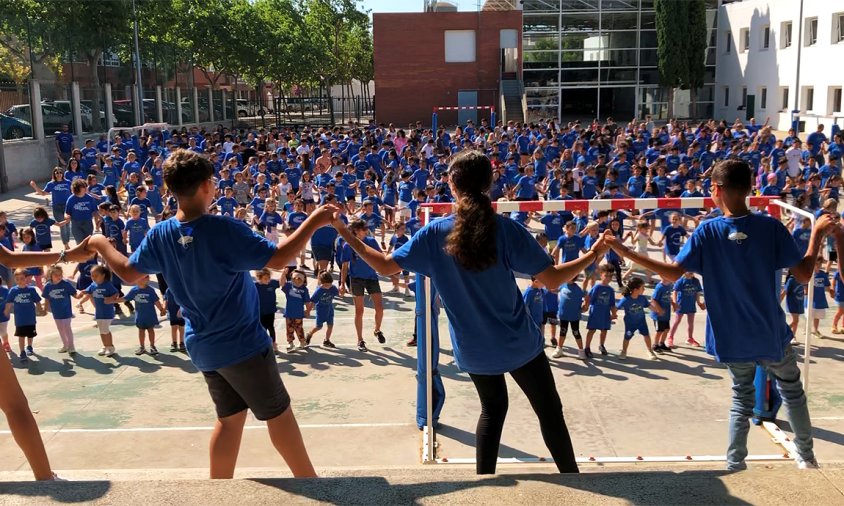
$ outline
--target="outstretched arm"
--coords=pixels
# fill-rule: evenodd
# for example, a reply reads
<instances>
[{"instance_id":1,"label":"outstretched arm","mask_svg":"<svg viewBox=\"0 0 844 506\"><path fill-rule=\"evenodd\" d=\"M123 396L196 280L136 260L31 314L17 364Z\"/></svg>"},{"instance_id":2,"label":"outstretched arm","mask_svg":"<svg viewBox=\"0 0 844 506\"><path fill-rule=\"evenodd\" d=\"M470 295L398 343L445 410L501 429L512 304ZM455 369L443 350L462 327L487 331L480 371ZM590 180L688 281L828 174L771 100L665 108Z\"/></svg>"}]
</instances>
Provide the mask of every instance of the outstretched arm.
<instances>
[{"instance_id":1,"label":"outstretched arm","mask_svg":"<svg viewBox=\"0 0 844 506\"><path fill-rule=\"evenodd\" d=\"M808 283L813 276L816 262L822 246L823 240L827 233L834 233L836 244L836 251L840 253L844 252L844 229L835 223L836 219L831 214L823 214L817 220L811 234L808 250L801 261L791 269L792 273L797 281L802 284Z\"/></svg>"},{"instance_id":2,"label":"outstretched arm","mask_svg":"<svg viewBox=\"0 0 844 506\"><path fill-rule=\"evenodd\" d=\"M680 278L686 271L683 267L675 263L668 263L652 259L646 255L640 254L625 245L608 230L605 234L604 238L611 248L620 256L626 258L663 277L667 281L673 282Z\"/></svg>"},{"instance_id":3,"label":"outstretched arm","mask_svg":"<svg viewBox=\"0 0 844 506\"><path fill-rule=\"evenodd\" d=\"M130 265L129 258L116 250L109 239L106 236L98 234L90 237L88 240L88 247L89 251L96 252L103 258L110 269L122 280L127 284L133 285L145 275Z\"/></svg>"},{"instance_id":4,"label":"outstretched arm","mask_svg":"<svg viewBox=\"0 0 844 506\"><path fill-rule=\"evenodd\" d=\"M590 250L584 255L575 260L568 262L550 266L534 276L541 282L547 286L552 287L556 287L569 282L576 278L579 273L598 260L607 251L608 247L603 237L594 243Z\"/></svg>"},{"instance_id":5,"label":"outstretched arm","mask_svg":"<svg viewBox=\"0 0 844 506\"><path fill-rule=\"evenodd\" d=\"M280 270L287 266L291 259L295 259L306 246L308 241L317 229L331 222L333 214L340 209L333 205L325 205L312 213L300 226L296 231L291 234L283 244L280 244L265 267L276 270Z\"/></svg>"},{"instance_id":6,"label":"outstretched arm","mask_svg":"<svg viewBox=\"0 0 844 506\"><path fill-rule=\"evenodd\" d=\"M31 252L25 251L17 252L11 251L0 245L0 264L10 268L24 268L59 263L61 255L59 252ZM82 261L92 256L86 251L87 239L75 247L66 251L64 260L68 261Z\"/></svg>"}]
</instances>

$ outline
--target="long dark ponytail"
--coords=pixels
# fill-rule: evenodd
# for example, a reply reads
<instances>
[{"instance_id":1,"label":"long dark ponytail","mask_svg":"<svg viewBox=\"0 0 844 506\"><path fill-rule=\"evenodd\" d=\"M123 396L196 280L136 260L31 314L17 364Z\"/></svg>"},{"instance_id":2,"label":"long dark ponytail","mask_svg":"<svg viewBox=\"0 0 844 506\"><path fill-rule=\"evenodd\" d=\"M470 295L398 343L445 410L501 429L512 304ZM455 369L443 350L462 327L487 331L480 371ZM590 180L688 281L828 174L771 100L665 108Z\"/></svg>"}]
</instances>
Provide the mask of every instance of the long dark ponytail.
<instances>
[{"instance_id":1,"label":"long dark ponytail","mask_svg":"<svg viewBox=\"0 0 844 506\"><path fill-rule=\"evenodd\" d=\"M492 184L492 167L489 159L482 152L467 150L456 155L450 166L449 173L453 185L458 194L454 227L447 237L446 252L455 258L460 265L470 271L482 271L494 265L497 260L496 235L496 215L487 192Z\"/></svg>"}]
</instances>

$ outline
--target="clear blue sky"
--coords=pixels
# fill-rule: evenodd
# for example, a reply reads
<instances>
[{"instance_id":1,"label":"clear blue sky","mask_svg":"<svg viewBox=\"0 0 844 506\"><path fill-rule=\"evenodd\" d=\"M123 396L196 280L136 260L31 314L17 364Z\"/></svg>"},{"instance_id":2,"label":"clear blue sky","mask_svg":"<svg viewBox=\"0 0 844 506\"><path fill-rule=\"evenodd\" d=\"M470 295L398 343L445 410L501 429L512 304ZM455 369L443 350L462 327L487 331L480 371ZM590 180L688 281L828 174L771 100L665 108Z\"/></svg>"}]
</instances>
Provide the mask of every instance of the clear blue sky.
<instances>
[{"instance_id":1,"label":"clear blue sky","mask_svg":"<svg viewBox=\"0 0 844 506\"><path fill-rule=\"evenodd\" d=\"M363 8L375 12L422 12L424 2L421 0L363 0L362 4ZM477 0L450 0L458 4L459 11L465 11L469 10L473 11L477 10Z\"/></svg>"}]
</instances>

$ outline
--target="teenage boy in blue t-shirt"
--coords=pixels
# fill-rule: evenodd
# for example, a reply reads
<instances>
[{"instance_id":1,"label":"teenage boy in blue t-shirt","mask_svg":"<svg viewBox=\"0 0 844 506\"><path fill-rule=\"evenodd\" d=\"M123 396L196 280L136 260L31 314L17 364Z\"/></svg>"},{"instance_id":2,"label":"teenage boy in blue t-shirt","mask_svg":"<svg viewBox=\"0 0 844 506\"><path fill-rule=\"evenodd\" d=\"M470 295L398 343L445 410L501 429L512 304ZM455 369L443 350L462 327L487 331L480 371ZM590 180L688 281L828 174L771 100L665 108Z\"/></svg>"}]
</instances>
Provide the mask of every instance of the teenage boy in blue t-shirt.
<instances>
[{"instance_id":1,"label":"teenage boy in blue t-shirt","mask_svg":"<svg viewBox=\"0 0 844 506\"><path fill-rule=\"evenodd\" d=\"M206 214L215 194L212 163L192 151L176 149L168 158L164 167L164 180L179 201L175 218L157 224L129 259L114 250L104 236L92 236L88 246L103 256L115 273L127 283L133 283L146 274L161 273L186 320L186 344L191 360L203 373L218 416L210 447L210 478L232 478L248 408L260 419L266 421L271 440L296 477L316 476L290 405L290 398L281 380L269 336L260 321L258 294L248 271L266 268L281 270L305 247L310 236L319 227L330 223L332 215L338 208L330 205L319 208L279 247L231 218Z\"/></svg>"},{"instance_id":2,"label":"teenage boy in blue t-shirt","mask_svg":"<svg viewBox=\"0 0 844 506\"><path fill-rule=\"evenodd\" d=\"M778 301L777 281L781 269L790 268L797 282L806 283L812 276L815 263L825 235L834 231L839 251L844 251L844 233L831 214L818 217L806 254L802 256L789 232L780 221L769 216L751 213L744 200L751 190L752 171L748 163L738 160L725 160L715 165L712 175L712 200L725 214L700 224L672 263L657 261L629 249L616 238L607 235L606 239L619 254L662 276L667 281L675 281L687 271L702 274L706 288L704 298L708 309L706 331L706 351L726 365L733 382L733 405L730 411L730 440L727 452L727 469L732 471L746 469L748 422L754 408L754 380L757 363L776 376L779 391L787 408L797 450L797 464L801 469L818 467L813 451L812 428L796 356L790 344L793 336Z\"/></svg>"}]
</instances>

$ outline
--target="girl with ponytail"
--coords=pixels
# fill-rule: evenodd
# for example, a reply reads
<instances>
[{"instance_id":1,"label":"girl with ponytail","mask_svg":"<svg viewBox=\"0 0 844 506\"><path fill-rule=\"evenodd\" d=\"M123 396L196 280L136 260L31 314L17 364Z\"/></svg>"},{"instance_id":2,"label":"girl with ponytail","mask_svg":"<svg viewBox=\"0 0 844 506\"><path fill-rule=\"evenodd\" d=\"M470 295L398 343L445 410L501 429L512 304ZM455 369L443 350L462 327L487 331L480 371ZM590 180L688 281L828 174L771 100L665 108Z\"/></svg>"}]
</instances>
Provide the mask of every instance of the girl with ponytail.
<instances>
[{"instance_id":1,"label":"girl with ponytail","mask_svg":"<svg viewBox=\"0 0 844 506\"><path fill-rule=\"evenodd\" d=\"M501 434L508 406L507 391L504 374L509 373L528 397L539 419L543 437L560 472L578 472L573 449L563 415L562 406L544 349L544 339L525 306L515 279L515 272L533 276L545 285L555 287L575 279L578 274L604 254L607 248L603 238L597 240L588 253L571 262L555 265L550 257L524 227L496 213L488 194L493 178L490 160L482 152L467 150L456 155L449 166L449 183L455 199L455 212L449 216L432 221L414 235L412 239L390 255L366 245L348 230L337 214L333 223L339 233L364 261L381 274L391 276L404 269L430 277L448 316L455 359L458 366L469 374L477 390L482 406L476 432L477 473L494 474Z\"/></svg>"}]
</instances>

